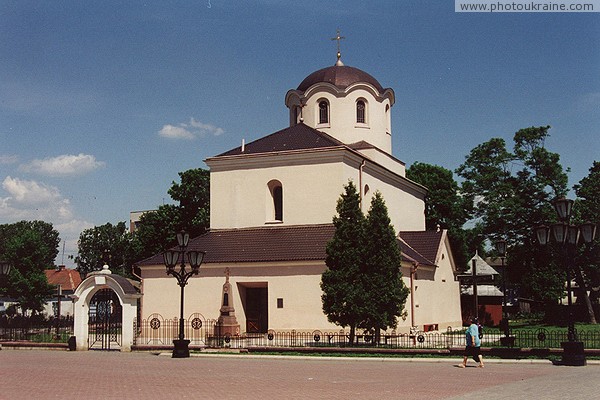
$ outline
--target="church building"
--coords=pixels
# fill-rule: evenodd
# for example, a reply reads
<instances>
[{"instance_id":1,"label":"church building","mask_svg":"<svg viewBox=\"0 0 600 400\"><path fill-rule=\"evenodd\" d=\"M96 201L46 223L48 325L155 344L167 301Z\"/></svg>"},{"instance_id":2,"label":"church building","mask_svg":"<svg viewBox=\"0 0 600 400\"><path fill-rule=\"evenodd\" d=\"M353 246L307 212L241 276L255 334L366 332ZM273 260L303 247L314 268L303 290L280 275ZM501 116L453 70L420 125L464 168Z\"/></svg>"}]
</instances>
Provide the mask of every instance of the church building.
<instances>
[{"instance_id":1,"label":"church building","mask_svg":"<svg viewBox=\"0 0 600 400\"><path fill-rule=\"evenodd\" d=\"M339 52L336 64L313 72L285 95L285 104L289 111L288 127L205 160L210 170L210 230L204 235L191 239L188 249L206 252L199 274L191 278L185 291L185 319L200 315L206 319L215 319L224 313L234 315L239 327L234 333L257 333L270 331L311 330L340 331L340 327L329 323L322 310L320 280L325 269L326 245L334 233L332 219L336 212L336 204L349 181L353 182L360 192L362 211L367 214L373 194L379 190L385 200L393 226L398 234L403 260L400 267L406 286L412 291L406 302L406 318L398 321L397 332L408 332L412 325L423 331L461 326L460 288L455 279L456 268L446 231L425 231L425 197L428 189L405 178L405 164L392 155L391 113L395 102L395 92L390 88L385 88L370 74L342 63ZM178 317L180 289L173 278L166 274L161 254L139 262L142 280L142 320L158 314L164 318Z\"/></svg>"}]
</instances>

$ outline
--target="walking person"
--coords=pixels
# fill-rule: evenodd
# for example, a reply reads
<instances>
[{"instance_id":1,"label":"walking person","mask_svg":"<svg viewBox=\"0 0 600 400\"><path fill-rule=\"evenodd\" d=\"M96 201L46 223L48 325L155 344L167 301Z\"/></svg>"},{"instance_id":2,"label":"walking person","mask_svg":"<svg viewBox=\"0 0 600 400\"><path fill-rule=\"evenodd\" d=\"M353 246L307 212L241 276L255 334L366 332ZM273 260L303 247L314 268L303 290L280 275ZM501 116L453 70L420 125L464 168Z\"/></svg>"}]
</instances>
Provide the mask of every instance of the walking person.
<instances>
[{"instance_id":1,"label":"walking person","mask_svg":"<svg viewBox=\"0 0 600 400\"><path fill-rule=\"evenodd\" d=\"M474 361L479 363L479 368L483 368L484 366L483 360L480 349L481 343L479 332L478 318L472 317L470 326L466 329L466 346L462 364L458 366L465 368L469 357L472 357Z\"/></svg>"}]
</instances>

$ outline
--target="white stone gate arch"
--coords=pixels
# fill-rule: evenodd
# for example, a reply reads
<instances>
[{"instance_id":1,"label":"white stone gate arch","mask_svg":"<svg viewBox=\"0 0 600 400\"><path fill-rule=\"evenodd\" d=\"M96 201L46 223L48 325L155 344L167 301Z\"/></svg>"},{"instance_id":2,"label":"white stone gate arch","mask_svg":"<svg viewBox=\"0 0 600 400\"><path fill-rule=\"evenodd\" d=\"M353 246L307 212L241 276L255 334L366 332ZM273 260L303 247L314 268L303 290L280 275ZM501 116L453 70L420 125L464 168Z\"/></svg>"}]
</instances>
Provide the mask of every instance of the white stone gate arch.
<instances>
[{"instance_id":1,"label":"white stone gate arch","mask_svg":"<svg viewBox=\"0 0 600 400\"><path fill-rule=\"evenodd\" d=\"M122 338L121 351L130 351L134 341L134 322L137 316L137 302L141 295L135 286L127 279L121 276L112 274L107 265L105 265L102 271L92 272L81 283L76 289L72 296L74 304L74 333L76 340L76 348L78 351L83 350L88 350L88 327L90 302L93 296L100 290L105 289L112 289L116 294L122 307Z\"/></svg>"}]
</instances>

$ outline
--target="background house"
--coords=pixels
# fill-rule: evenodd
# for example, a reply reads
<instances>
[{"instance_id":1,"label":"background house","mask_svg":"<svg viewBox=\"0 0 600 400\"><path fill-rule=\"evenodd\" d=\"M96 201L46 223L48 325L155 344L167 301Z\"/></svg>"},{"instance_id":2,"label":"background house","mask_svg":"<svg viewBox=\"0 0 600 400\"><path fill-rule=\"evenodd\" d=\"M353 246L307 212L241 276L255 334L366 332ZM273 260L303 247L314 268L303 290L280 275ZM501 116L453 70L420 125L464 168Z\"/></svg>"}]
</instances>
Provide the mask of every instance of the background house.
<instances>
[{"instance_id":1,"label":"background house","mask_svg":"<svg viewBox=\"0 0 600 400\"><path fill-rule=\"evenodd\" d=\"M461 281L461 298L462 314L464 323L468 324L470 317L474 314L474 310L473 265L475 263L476 278L477 286L477 297L478 309L477 314L482 324L487 325L498 325L502 318L502 309L503 293L499 288L500 282L500 273L476 253L469 262L469 268L462 274L458 277Z\"/></svg>"},{"instance_id":2,"label":"background house","mask_svg":"<svg viewBox=\"0 0 600 400\"><path fill-rule=\"evenodd\" d=\"M47 301L44 307L44 313L48 316L56 316L59 302L60 300L60 313L61 317L73 316L73 304L72 299L68 296L72 295L77 287L81 282L81 277L77 270L66 268L63 264L54 269L44 270L49 284L55 287L55 296Z\"/></svg>"}]
</instances>

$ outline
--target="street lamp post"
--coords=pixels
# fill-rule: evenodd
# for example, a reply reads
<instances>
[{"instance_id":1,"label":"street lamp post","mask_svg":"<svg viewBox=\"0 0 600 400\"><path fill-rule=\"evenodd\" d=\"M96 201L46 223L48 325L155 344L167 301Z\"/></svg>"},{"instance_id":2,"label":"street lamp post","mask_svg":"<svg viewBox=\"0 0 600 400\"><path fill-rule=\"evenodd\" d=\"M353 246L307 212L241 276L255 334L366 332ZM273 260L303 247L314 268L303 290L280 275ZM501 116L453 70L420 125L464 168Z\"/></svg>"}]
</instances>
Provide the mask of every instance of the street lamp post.
<instances>
[{"instance_id":1,"label":"street lamp post","mask_svg":"<svg viewBox=\"0 0 600 400\"><path fill-rule=\"evenodd\" d=\"M0 282L7 280L10 272L11 266L11 264L6 261L2 260L0 260Z\"/></svg>"},{"instance_id":2,"label":"street lamp post","mask_svg":"<svg viewBox=\"0 0 600 400\"><path fill-rule=\"evenodd\" d=\"M186 358L190 356L189 349L189 340L185 340L184 335L184 324L183 320L184 312L184 289L190 277L199 273L199 269L204 257L205 252L201 251L186 251L189 241L189 233L182 231L177 234L179 250L171 250L163 252L163 257L167 275L171 275L175 277L181 289L180 294L180 307L179 330L179 335L177 340L173 340L174 346L172 358ZM186 270L185 256L186 252L191 270ZM174 269L180 261L179 270Z\"/></svg>"},{"instance_id":3,"label":"street lamp post","mask_svg":"<svg viewBox=\"0 0 600 400\"><path fill-rule=\"evenodd\" d=\"M572 305L571 271L575 255L575 251L580 237L584 243L590 243L594 240L596 232L596 225L588 222L578 225L569 225L573 205L574 201L570 199L560 198L553 202L554 207L560 222L552 224L550 227L543 225L535 228L536 234L538 241L541 245L546 245L550 240L551 235L554 242L560 245L564 259L564 263L566 271L567 287L568 327L568 341L560 343L563 348L562 365L582 366L587 364L585 356L583 342L578 341L577 333L574 324Z\"/></svg>"},{"instance_id":4,"label":"street lamp post","mask_svg":"<svg viewBox=\"0 0 600 400\"><path fill-rule=\"evenodd\" d=\"M501 327L504 333L504 337L500 339L502 345L512 347L515 341L515 337L510 337L509 320L508 313L506 309L507 303L507 298L506 294L507 290L507 274L505 262L506 255L507 249L507 245L505 240L497 240L495 243L496 250L498 253L501 260L502 274L502 290L503 294L502 307L502 316Z\"/></svg>"}]
</instances>

